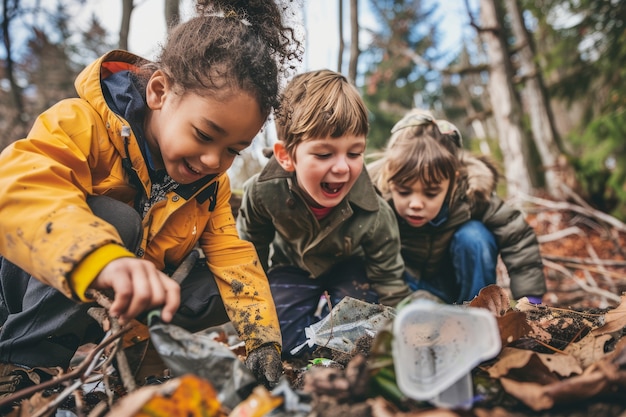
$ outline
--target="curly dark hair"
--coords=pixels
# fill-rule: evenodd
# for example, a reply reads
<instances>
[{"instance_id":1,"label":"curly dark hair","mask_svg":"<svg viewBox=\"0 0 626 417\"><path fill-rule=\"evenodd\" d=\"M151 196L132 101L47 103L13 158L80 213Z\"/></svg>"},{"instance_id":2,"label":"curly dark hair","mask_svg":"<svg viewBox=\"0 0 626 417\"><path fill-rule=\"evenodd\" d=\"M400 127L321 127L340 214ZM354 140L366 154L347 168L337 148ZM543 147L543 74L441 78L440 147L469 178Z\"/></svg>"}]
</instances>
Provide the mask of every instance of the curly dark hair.
<instances>
[{"instance_id":1,"label":"curly dark hair","mask_svg":"<svg viewBox=\"0 0 626 417\"><path fill-rule=\"evenodd\" d=\"M178 94L192 92L202 95L211 94L222 98L234 89L241 89L255 96L262 112L267 116L280 105L280 84L295 68L295 64L302 60L303 47L293 28L285 25L283 14L287 12L288 6L279 6L272 0L197 0L196 16L170 29L168 39L156 61L145 68L150 73L159 68L167 75Z\"/></svg>"}]
</instances>

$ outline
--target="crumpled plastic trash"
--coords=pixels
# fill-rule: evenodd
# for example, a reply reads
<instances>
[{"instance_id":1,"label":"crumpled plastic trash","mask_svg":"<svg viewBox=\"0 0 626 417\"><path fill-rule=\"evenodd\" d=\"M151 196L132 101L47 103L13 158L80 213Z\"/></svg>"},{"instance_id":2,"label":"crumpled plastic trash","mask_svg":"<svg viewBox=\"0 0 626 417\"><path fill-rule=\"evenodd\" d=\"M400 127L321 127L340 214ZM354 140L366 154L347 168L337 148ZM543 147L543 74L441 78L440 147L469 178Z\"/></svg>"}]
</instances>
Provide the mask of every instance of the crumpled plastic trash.
<instances>
[{"instance_id":1,"label":"crumpled plastic trash","mask_svg":"<svg viewBox=\"0 0 626 417\"><path fill-rule=\"evenodd\" d=\"M201 377L211 382L218 394L217 398L223 404L232 409L243 400L248 397L258 383L252 373L238 357L224 344L203 333L192 333L176 325L164 323L157 317L149 317L150 337L155 348L173 376L181 376L187 374L193 374Z\"/></svg>"},{"instance_id":2,"label":"crumpled plastic trash","mask_svg":"<svg viewBox=\"0 0 626 417\"><path fill-rule=\"evenodd\" d=\"M321 346L347 353L352 352L356 346L355 341L364 336L374 337L376 333L395 317L395 309L381 304L373 304L350 297L344 297L337 305L333 307L330 313L321 320L304 329L308 341L291 350L290 354L294 355L301 351L305 346L313 347L315 345Z\"/></svg>"}]
</instances>

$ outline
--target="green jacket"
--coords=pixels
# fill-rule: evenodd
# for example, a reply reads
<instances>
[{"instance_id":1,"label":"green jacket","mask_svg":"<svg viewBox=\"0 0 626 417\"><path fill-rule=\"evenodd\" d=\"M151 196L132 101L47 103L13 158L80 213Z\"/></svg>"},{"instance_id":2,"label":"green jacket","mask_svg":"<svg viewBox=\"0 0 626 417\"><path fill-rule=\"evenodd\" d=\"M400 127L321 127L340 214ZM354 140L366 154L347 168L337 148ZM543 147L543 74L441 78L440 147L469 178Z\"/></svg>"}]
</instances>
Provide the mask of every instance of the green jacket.
<instances>
[{"instance_id":1,"label":"green jacket","mask_svg":"<svg viewBox=\"0 0 626 417\"><path fill-rule=\"evenodd\" d=\"M510 279L510 287L513 297L518 298L525 296L542 296L546 291L546 287L542 261L536 236L533 230L526 221L522 212L506 204L495 193L497 173L494 167L485 160L464 153L461 158L462 166L450 200L448 219L436 227L430 224L418 228L413 227L398 217L402 246L402 255L408 272L419 279L432 280L436 279L435 275L445 258L453 235L460 225L472 219L479 220L494 234L502 260L507 268Z\"/></svg>"},{"instance_id":2,"label":"green jacket","mask_svg":"<svg viewBox=\"0 0 626 417\"><path fill-rule=\"evenodd\" d=\"M368 277L382 304L393 306L411 292L402 279L403 264L400 254L400 240L394 212L376 191L365 169L345 199L325 218L318 222L296 184L295 174L284 170L272 157L262 172L249 179L244 185L244 194L236 225L241 237L254 243L264 268L288 265L296 266L309 272L312 279L320 276L336 263L355 256L363 258Z\"/></svg>"}]
</instances>

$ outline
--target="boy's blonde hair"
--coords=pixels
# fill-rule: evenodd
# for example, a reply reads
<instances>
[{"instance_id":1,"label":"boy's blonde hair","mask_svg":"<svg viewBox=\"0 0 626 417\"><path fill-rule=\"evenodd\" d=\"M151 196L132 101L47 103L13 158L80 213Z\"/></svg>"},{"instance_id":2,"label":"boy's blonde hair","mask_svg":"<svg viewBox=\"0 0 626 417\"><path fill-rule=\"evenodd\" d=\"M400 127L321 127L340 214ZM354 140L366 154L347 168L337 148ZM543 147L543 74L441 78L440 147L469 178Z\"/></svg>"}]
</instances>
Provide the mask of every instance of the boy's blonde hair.
<instances>
[{"instance_id":1,"label":"boy's blonde hair","mask_svg":"<svg viewBox=\"0 0 626 417\"><path fill-rule=\"evenodd\" d=\"M369 130L368 111L358 90L342 74L329 70L316 70L297 75L289 82L283 94L283 98L280 109L276 114L275 121L278 139L284 143L285 148L290 156L294 156L297 145L306 140L316 138L338 138L346 135L367 136Z\"/></svg>"},{"instance_id":2,"label":"boy's blonde hair","mask_svg":"<svg viewBox=\"0 0 626 417\"><path fill-rule=\"evenodd\" d=\"M394 126L383 157L377 162L376 183L383 195L388 196L390 192L388 187L391 183L401 185L410 185L419 180L425 186L437 184L448 178L451 182L451 189L459 166L458 154L460 142L446 134L442 134L435 119L430 113L420 110L412 110Z\"/></svg>"}]
</instances>

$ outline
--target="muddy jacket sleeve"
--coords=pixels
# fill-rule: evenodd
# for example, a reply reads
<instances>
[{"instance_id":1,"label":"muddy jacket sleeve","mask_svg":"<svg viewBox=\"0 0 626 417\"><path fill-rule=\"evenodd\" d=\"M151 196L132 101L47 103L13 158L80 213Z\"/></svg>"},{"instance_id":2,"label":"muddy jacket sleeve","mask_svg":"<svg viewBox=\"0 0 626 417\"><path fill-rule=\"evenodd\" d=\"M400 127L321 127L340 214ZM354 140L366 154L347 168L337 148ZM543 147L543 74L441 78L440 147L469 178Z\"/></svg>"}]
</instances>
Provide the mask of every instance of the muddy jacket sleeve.
<instances>
[{"instance_id":1,"label":"muddy jacket sleeve","mask_svg":"<svg viewBox=\"0 0 626 417\"><path fill-rule=\"evenodd\" d=\"M282 345L282 340L276 312L268 281L254 247L250 242L240 239L235 224L235 220L228 202L230 197L230 186L226 177L225 183L220 185L222 192L218 193L216 208L201 239L201 246L206 255L209 267L215 276L227 313L237 329L240 336L245 342L248 353L262 345L270 343Z\"/></svg>"},{"instance_id":2,"label":"muddy jacket sleeve","mask_svg":"<svg viewBox=\"0 0 626 417\"><path fill-rule=\"evenodd\" d=\"M27 139L19 140L4 149L0 157L0 231L0 253L8 259L38 279L54 287L69 297L77 297L67 279L78 263L95 250L108 244L122 244L121 238L113 226L97 218L88 207L85 197L93 192L93 179L92 166L99 162L105 165L97 156L103 159L104 149L109 143L107 132L101 117L89 106L79 99L62 100L38 117Z\"/></svg>"}]
</instances>

